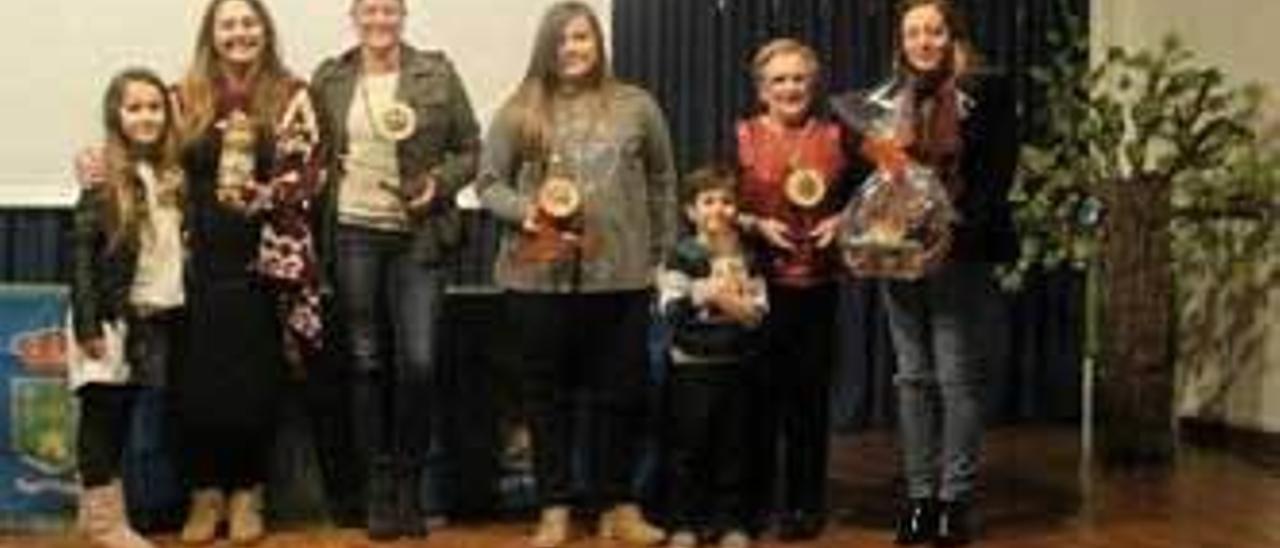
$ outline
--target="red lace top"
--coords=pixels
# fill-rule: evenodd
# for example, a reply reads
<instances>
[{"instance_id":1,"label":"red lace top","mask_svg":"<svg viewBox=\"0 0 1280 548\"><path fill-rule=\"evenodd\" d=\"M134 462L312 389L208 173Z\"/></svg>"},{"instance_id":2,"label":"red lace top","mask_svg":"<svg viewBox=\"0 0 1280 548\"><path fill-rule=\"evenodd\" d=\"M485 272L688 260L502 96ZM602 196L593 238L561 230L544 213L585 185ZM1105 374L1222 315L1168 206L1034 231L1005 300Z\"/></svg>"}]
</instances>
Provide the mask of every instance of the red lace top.
<instances>
[{"instance_id":1,"label":"red lace top","mask_svg":"<svg viewBox=\"0 0 1280 548\"><path fill-rule=\"evenodd\" d=\"M824 218L836 213L842 205L841 197L846 196L842 174L846 166L841 127L835 123L811 119L803 127L782 129L767 123L763 115L738 122L737 133L741 211L755 216L776 218L787 224L799 249L796 253L765 246L766 274L771 282L787 286L806 287L830 280L837 271L833 244L822 250L813 249L812 243L802 239ZM796 169L809 169L820 173L829 186L822 202L812 208L803 208L792 204L786 197L784 187L787 177Z\"/></svg>"}]
</instances>

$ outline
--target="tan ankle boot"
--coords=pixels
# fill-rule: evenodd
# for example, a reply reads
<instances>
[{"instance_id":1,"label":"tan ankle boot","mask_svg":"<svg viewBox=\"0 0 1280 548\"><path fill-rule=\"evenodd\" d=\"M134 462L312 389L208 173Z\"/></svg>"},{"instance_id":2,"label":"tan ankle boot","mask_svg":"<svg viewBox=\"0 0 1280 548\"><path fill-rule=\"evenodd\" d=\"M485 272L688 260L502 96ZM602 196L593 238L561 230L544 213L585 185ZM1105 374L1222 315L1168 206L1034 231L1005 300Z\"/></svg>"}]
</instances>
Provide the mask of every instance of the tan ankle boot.
<instances>
[{"instance_id":1,"label":"tan ankle boot","mask_svg":"<svg viewBox=\"0 0 1280 548\"><path fill-rule=\"evenodd\" d=\"M557 548L568 542L570 521L569 507L565 506L551 506L543 509L538 526L530 540L530 545L534 548Z\"/></svg>"},{"instance_id":2,"label":"tan ankle boot","mask_svg":"<svg viewBox=\"0 0 1280 548\"><path fill-rule=\"evenodd\" d=\"M600 516L599 527L599 534L602 538L620 541L633 544L649 545L661 542L665 537L665 532L647 521L636 504L619 504Z\"/></svg>"},{"instance_id":3,"label":"tan ankle boot","mask_svg":"<svg viewBox=\"0 0 1280 548\"><path fill-rule=\"evenodd\" d=\"M219 489L211 488L207 489L199 489L192 493L188 516L180 535L180 540L187 544L205 544L213 541L219 524L223 518L225 501L223 493Z\"/></svg>"},{"instance_id":4,"label":"tan ankle boot","mask_svg":"<svg viewBox=\"0 0 1280 548\"><path fill-rule=\"evenodd\" d=\"M240 489L233 492L229 500L228 507L229 537L232 542L238 544L249 544L259 540L266 534L262 514L262 490L261 485L246 489Z\"/></svg>"},{"instance_id":5,"label":"tan ankle boot","mask_svg":"<svg viewBox=\"0 0 1280 548\"><path fill-rule=\"evenodd\" d=\"M84 489L80 495L78 521L80 530L94 545L106 548L154 548L153 544L148 541L131 528L127 519L121 485L117 480L107 485Z\"/></svg>"}]
</instances>

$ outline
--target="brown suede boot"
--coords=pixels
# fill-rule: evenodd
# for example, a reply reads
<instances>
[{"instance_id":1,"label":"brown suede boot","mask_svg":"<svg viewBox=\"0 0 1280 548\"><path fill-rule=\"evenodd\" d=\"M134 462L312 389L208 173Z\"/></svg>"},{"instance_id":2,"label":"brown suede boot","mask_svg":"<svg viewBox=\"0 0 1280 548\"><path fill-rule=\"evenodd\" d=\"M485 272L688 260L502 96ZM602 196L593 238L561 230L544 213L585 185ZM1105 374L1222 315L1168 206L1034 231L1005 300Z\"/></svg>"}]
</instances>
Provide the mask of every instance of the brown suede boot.
<instances>
[{"instance_id":1,"label":"brown suede boot","mask_svg":"<svg viewBox=\"0 0 1280 548\"><path fill-rule=\"evenodd\" d=\"M218 524L222 521L225 510L225 502L223 493L219 489L213 488L199 489L192 493L188 516L180 535L180 540L186 544L204 544L212 542L216 536Z\"/></svg>"},{"instance_id":2,"label":"brown suede boot","mask_svg":"<svg viewBox=\"0 0 1280 548\"><path fill-rule=\"evenodd\" d=\"M85 488L81 493L79 502L78 525L80 530L94 545L106 548L154 548L154 545L132 529L128 522L121 485L118 480L106 485L92 488Z\"/></svg>"},{"instance_id":3,"label":"brown suede boot","mask_svg":"<svg viewBox=\"0 0 1280 548\"><path fill-rule=\"evenodd\" d=\"M530 545L534 548L557 548L565 544L569 539L570 517L569 508L565 506L549 506L542 510L539 523L534 533L530 539Z\"/></svg>"},{"instance_id":4,"label":"brown suede boot","mask_svg":"<svg viewBox=\"0 0 1280 548\"><path fill-rule=\"evenodd\" d=\"M263 503L262 486L256 486L249 488L239 489L233 492L229 500L228 506L229 538L234 544L251 544L263 538L265 534L265 528L262 513Z\"/></svg>"},{"instance_id":5,"label":"brown suede boot","mask_svg":"<svg viewBox=\"0 0 1280 548\"><path fill-rule=\"evenodd\" d=\"M629 503L618 504L600 516L598 533L601 538L620 541L632 544L651 545L663 541L666 535L663 530L649 523L642 514L638 505Z\"/></svg>"}]
</instances>

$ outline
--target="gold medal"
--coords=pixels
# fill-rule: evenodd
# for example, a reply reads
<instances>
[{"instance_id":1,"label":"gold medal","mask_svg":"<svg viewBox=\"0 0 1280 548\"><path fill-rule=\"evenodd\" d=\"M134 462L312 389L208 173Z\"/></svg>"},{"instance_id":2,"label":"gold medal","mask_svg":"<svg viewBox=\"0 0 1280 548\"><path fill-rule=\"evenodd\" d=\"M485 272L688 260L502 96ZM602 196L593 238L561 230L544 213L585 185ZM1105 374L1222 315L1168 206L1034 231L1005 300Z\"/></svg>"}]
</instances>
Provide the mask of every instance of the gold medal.
<instances>
[{"instance_id":1,"label":"gold medal","mask_svg":"<svg viewBox=\"0 0 1280 548\"><path fill-rule=\"evenodd\" d=\"M393 141L402 141L410 137L413 133L417 123L415 111L404 102L395 101L381 111L377 119L381 134Z\"/></svg>"},{"instance_id":2,"label":"gold medal","mask_svg":"<svg viewBox=\"0 0 1280 548\"><path fill-rule=\"evenodd\" d=\"M807 209L815 207L822 202L825 197L828 186L822 174L816 170L803 168L792 170L784 182L784 192L789 201L798 207Z\"/></svg>"},{"instance_id":3,"label":"gold medal","mask_svg":"<svg viewBox=\"0 0 1280 548\"><path fill-rule=\"evenodd\" d=\"M575 181L567 177L559 176L551 176L543 180L536 197L539 208L552 218L560 220L567 219L577 214L581 207L582 197Z\"/></svg>"}]
</instances>

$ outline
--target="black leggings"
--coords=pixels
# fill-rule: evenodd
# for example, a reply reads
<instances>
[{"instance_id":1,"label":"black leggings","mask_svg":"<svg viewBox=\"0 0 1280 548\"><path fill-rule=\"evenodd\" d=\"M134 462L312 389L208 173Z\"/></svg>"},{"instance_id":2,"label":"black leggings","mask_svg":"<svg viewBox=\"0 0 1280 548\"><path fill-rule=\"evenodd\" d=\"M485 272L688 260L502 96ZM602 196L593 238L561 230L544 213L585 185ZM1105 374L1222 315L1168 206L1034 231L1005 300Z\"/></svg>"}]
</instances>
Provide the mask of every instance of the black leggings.
<instances>
[{"instance_id":1,"label":"black leggings","mask_svg":"<svg viewBox=\"0 0 1280 548\"><path fill-rule=\"evenodd\" d=\"M80 407L80 424L77 441L78 461L83 486L90 488L106 485L120 476L123 453L128 443L131 422L138 389L132 386L90 384L79 389Z\"/></svg>"},{"instance_id":2,"label":"black leggings","mask_svg":"<svg viewBox=\"0 0 1280 548\"><path fill-rule=\"evenodd\" d=\"M566 295L554 294L513 293L506 297L521 357L521 386L533 436L535 472L540 501L543 506L570 504L574 498L575 456L585 456L589 464L585 467L594 476L588 479L584 504L604 507L636 499L631 487L646 417L646 399L648 387L646 341L649 322L648 295L643 290L611 293Z\"/></svg>"}]
</instances>

